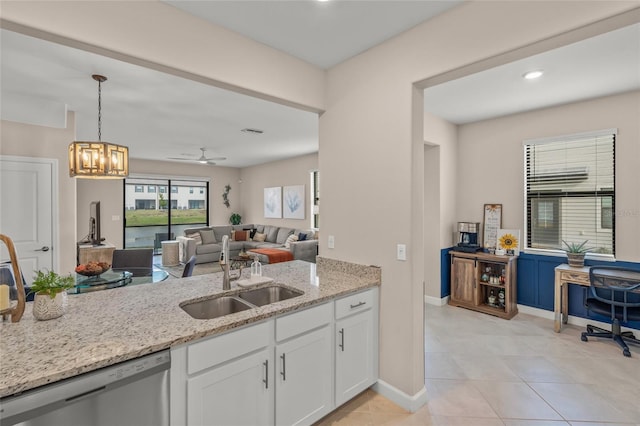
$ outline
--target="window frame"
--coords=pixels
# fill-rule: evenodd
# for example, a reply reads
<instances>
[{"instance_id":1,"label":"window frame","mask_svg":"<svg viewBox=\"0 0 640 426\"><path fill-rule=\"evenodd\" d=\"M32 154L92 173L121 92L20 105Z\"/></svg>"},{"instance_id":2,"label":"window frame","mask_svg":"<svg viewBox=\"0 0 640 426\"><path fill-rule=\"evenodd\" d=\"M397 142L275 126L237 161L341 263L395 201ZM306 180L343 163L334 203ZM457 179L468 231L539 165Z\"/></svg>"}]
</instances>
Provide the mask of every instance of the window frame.
<instances>
[{"instance_id":1,"label":"window frame","mask_svg":"<svg viewBox=\"0 0 640 426\"><path fill-rule=\"evenodd\" d=\"M527 139L522 142L523 150L523 186L524 204L523 208L524 238L524 252L530 254L553 256L564 256L566 252L562 249L550 248L537 248L529 247L530 241L529 227L530 221L529 214L530 204L530 198L528 193L527 150L528 146L548 143L568 141L606 136L613 136L613 176L614 188L608 191L596 192L593 196L601 199L605 197L612 197L611 216L612 226L610 229L612 233L611 241L613 254L607 253L587 252L586 259L609 261L615 261L616 245L615 231L616 225L615 216L616 180L615 165L616 143L618 135L618 128L607 129L574 134L535 139ZM601 201L596 201L599 208L594 218L596 221L596 232L603 230L608 228L602 227L602 215L603 209ZM562 198L557 198L559 204L562 204ZM563 237L560 230L560 238ZM561 212L559 217L562 218Z\"/></svg>"}]
</instances>

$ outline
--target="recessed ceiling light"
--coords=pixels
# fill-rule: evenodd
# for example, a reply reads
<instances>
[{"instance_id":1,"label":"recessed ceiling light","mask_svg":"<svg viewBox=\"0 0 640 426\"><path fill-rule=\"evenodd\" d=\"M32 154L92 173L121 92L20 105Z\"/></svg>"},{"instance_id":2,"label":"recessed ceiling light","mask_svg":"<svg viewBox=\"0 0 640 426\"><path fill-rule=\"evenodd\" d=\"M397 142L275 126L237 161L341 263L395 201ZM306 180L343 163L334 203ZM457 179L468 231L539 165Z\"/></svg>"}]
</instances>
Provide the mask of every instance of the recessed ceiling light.
<instances>
[{"instance_id":1,"label":"recessed ceiling light","mask_svg":"<svg viewBox=\"0 0 640 426\"><path fill-rule=\"evenodd\" d=\"M523 74L523 78L530 80L536 79L542 76L544 72L541 70L533 70Z\"/></svg>"}]
</instances>

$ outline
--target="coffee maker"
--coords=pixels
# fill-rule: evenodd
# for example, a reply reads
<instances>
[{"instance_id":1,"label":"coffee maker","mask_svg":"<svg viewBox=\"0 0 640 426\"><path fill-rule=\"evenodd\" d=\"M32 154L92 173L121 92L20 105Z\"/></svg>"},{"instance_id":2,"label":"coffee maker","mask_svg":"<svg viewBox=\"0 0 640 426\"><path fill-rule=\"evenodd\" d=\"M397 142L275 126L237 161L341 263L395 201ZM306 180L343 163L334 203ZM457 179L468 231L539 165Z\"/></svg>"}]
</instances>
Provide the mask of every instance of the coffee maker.
<instances>
[{"instance_id":1,"label":"coffee maker","mask_svg":"<svg viewBox=\"0 0 640 426\"><path fill-rule=\"evenodd\" d=\"M480 223L464 222L458 222L454 236L457 245L452 249L457 251L474 253L482 249L479 244L480 236Z\"/></svg>"}]
</instances>

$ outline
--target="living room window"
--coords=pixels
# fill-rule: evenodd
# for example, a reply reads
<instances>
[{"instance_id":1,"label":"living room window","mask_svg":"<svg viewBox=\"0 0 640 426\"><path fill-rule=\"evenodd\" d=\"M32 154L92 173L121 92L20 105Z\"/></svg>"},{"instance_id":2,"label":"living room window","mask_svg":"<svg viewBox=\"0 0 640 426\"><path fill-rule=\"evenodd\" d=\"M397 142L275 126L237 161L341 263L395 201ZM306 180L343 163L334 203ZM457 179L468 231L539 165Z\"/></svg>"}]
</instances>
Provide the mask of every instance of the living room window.
<instances>
[{"instance_id":1,"label":"living room window","mask_svg":"<svg viewBox=\"0 0 640 426\"><path fill-rule=\"evenodd\" d=\"M591 252L609 255L615 255L615 129L596 132L527 141L524 142L525 162L525 194L527 225L527 248L555 250L563 249L563 241L570 243L580 243L588 239L587 247L592 247Z\"/></svg>"},{"instance_id":2,"label":"living room window","mask_svg":"<svg viewBox=\"0 0 640 426\"><path fill-rule=\"evenodd\" d=\"M209 187L208 181L149 178L129 178L124 180L124 248L154 248L157 254L161 252L161 241L173 239L178 235L182 235L184 228L202 225L207 227L209 220L209 205L208 201ZM137 188L148 188L147 192L141 194Z\"/></svg>"},{"instance_id":3,"label":"living room window","mask_svg":"<svg viewBox=\"0 0 640 426\"><path fill-rule=\"evenodd\" d=\"M320 195L319 186L319 171L315 170L310 172L310 185L311 191L310 195L311 203L311 227L314 229L319 229L319 199Z\"/></svg>"}]
</instances>

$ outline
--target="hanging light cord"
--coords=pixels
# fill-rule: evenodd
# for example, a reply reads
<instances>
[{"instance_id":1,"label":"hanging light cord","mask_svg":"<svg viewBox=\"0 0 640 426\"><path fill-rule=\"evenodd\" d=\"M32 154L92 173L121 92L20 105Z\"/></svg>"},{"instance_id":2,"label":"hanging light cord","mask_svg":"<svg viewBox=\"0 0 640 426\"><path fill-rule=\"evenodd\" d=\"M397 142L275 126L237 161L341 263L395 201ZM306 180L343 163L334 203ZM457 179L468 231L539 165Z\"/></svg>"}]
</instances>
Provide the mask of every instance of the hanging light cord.
<instances>
[{"instance_id":1,"label":"hanging light cord","mask_svg":"<svg viewBox=\"0 0 640 426\"><path fill-rule=\"evenodd\" d=\"M94 80L98 82L98 141L101 142L101 83L107 80L108 79L104 76L96 74L92 75L92 77Z\"/></svg>"},{"instance_id":2,"label":"hanging light cord","mask_svg":"<svg viewBox=\"0 0 640 426\"><path fill-rule=\"evenodd\" d=\"M98 80L98 141L101 141L101 80Z\"/></svg>"}]
</instances>

